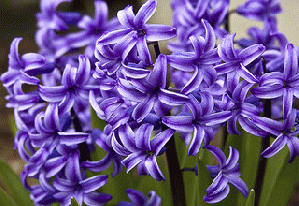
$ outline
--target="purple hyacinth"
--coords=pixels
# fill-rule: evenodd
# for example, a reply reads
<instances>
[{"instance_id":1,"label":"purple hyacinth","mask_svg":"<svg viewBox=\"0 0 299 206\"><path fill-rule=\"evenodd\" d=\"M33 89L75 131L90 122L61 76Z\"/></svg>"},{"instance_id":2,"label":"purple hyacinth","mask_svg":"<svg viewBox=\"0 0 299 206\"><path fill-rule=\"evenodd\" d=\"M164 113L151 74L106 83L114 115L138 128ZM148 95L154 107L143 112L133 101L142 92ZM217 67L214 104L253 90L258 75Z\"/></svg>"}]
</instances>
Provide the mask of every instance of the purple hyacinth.
<instances>
[{"instance_id":1,"label":"purple hyacinth","mask_svg":"<svg viewBox=\"0 0 299 206\"><path fill-rule=\"evenodd\" d=\"M205 36L203 37L199 35L194 35L189 38L191 43L193 47L193 51L183 52L177 52L167 56L170 65L175 68L182 71L189 72L194 72L193 75L182 90L182 92L187 94L191 92L204 82L204 85L210 86L217 78L216 70L212 66L220 61L220 59L217 53L217 49L215 47L216 41L216 37L212 27L207 20L202 20L202 24L205 29Z\"/></svg>"},{"instance_id":2,"label":"purple hyacinth","mask_svg":"<svg viewBox=\"0 0 299 206\"><path fill-rule=\"evenodd\" d=\"M111 140L106 133L108 134L107 129L109 131L108 127L105 127L106 131L103 132L97 129L96 129L91 132L91 136L95 143L101 148L108 153L106 155L102 160L98 161L86 161L82 162L82 166L90 171L96 172L100 172L106 170L113 162L114 168L114 170L112 176L114 176L118 174L122 169L121 161L122 159L113 149L109 140Z\"/></svg>"},{"instance_id":3,"label":"purple hyacinth","mask_svg":"<svg viewBox=\"0 0 299 206\"><path fill-rule=\"evenodd\" d=\"M193 136L188 151L188 155L193 155L193 156L197 155L201 146L203 139L206 147L213 139L215 134L214 127L230 119L231 115L231 111L213 112L213 98L211 94L204 92L200 92L201 99L200 103L194 96L189 94L190 100L187 105L191 111L191 115L185 116L168 116L162 117L162 123L175 130L181 132L193 132Z\"/></svg>"},{"instance_id":4,"label":"purple hyacinth","mask_svg":"<svg viewBox=\"0 0 299 206\"><path fill-rule=\"evenodd\" d=\"M160 181L165 179L165 178L157 163L156 158L159 154L165 145L176 131L169 129L159 133L151 140L151 134L154 128L154 125L148 124L144 124L139 127L135 132L130 128L128 124L124 124L118 128L118 133L112 137L112 147L118 154L123 156L127 156L122 162L123 165L127 167L127 172L131 171L137 164L137 171L139 175L150 175L156 180Z\"/></svg>"},{"instance_id":5,"label":"purple hyacinth","mask_svg":"<svg viewBox=\"0 0 299 206\"><path fill-rule=\"evenodd\" d=\"M69 154L68 160L65 167L65 177L57 175L53 181L53 187L56 191L54 197L59 201L61 205L65 205L66 206L71 204L71 197L74 197L81 206L83 202L88 205L96 205L100 206L105 204L107 202L112 199L112 196L108 194L94 192L98 189L104 185L108 182L108 175L95 176L85 179L83 179L80 169L79 156L80 156L78 151Z\"/></svg>"},{"instance_id":6,"label":"purple hyacinth","mask_svg":"<svg viewBox=\"0 0 299 206\"><path fill-rule=\"evenodd\" d=\"M284 73L279 72L265 73L260 79L260 86L256 88L252 89L252 92L256 97L264 99L272 99L283 96L283 116L285 120L291 111L293 103L293 97L299 98L299 91L298 87L299 85L298 62L298 58L297 54L296 49L292 44L287 44L285 49L284 68Z\"/></svg>"},{"instance_id":7,"label":"purple hyacinth","mask_svg":"<svg viewBox=\"0 0 299 206\"><path fill-rule=\"evenodd\" d=\"M149 50L147 45L147 41L151 41L151 42L171 39L176 36L176 29L170 26L153 24L146 24L146 23L154 13L156 9L157 2L153 0L149 0L141 7L136 15L133 12L132 6L127 6L125 9L118 12L117 15L119 21L125 28L113 31L111 31L104 35L99 39L99 43L104 44L115 44L128 36L135 36L131 34L137 34L138 38L136 46L139 56L142 60L143 64L146 66L152 65L152 61Z\"/></svg>"},{"instance_id":8,"label":"purple hyacinth","mask_svg":"<svg viewBox=\"0 0 299 206\"><path fill-rule=\"evenodd\" d=\"M73 106L77 99L84 99L88 100L90 89L95 91L99 90L98 86L94 85L88 85L88 81L90 77L90 68L91 66L88 58L81 54L78 59L79 59L79 67L77 68L69 64L67 64L64 70L61 83L61 86L44 86L40 85L38 90L41 97L45 102L59 103L59 114L63 115L64 114L70 111L72 106Z\"/></svg>"},{"instance_id":9,"label":"purple hyacinth","mask_svg":"<svg viewBox=\"0 0 299 206\"><path fill-rule=\"evenodd\" d=\"M138 206L160 206L161 204L161 198L157 195L155 191L150 191L148 195L149 195L149 198L139 191L131 189L127 189L126 192L131 202L123 202L125 201L119 202L117 206Z\"/></svg>"},{"instance_id":10,"label":"purple hyacinth","mask_svg":"<svg viewBox=\"0 0 299 206\"><path fill-rule=\"evenodd\" d=\"M239 162L238 164L239 157L239 153L236 148L229 147L230 151L229 158L228 156L228 160L225 155L219 148L209 145L205 148L209 151L215 156L219 163L219 165L215 166L211 166L207 165L210 174L213 179L213 182L209 188L207 188L207 195L202 199L208 203L217 203L221 201L226 198L230 190L229 185L227 184L231 184L237 188L241 192L243 196L247 197L249 193L248 187L244 181L240 177L241 175L239 171Z\"/></svg>"},{"instance_id":11,"label":"purple hyacinth","mask_svg":"<svg viewBox=\"0 0 299 206\"><path fill-rule=\"evenodd\" d=\"M236 33L229 35L222 39L220 44L218 46L218 53L220 57L225 63L216 66L215 69L217 72L217 74L231 73L236 72L243 78L250 83L254 83L258 82L257 78L250 72L248 70L246 67L252 63L254 63L259 60L260 56L262 55L266 48L263 45L259 44L252 45L240 51L236 51L234 47L234 38L236 34L234 34Z\"/></svg>"},{"instance_id":12,"label":"purple hyacinth","mask_svg":"<svg viewBox=\"0 0 299 206\"><path fill-rule=\"evenodd\" d=\"M126 98L135 102L138 102L136 106L133 111L132 116L137 122L140 122L154 109L158 116L163 116L169 112L171 108L170 106L178 106L186 103L189 99L188 97L182 94L177 93L164 89L166 88L167 74L167 58L165 54L160 54L157 59L152 72L148 76L143 79L139 80L131 79L132 80L119 79L120 83L118 90L121 95Z\"/></svg>"},{"instance_id":13,"label":"purple hyacinth","mask_svg":"<svg viewBox=\"0 0 299 206\"><path fill-rule=\"evenodd\" d=\"M39 28L46 29L44 28L50 29L54 29L60 31L64 31L70 28L68 27L75 24L81 19L81 14L74 12L57 12L56 9L59 4L65 2L70 2L73 0L41 0L41 5L40 3L41 11L41 12L36 15L37 19L37 24Z\"/></svg>"},{"instance_id":14,"label":"purple hyacinth","mask_svg":"<svg viewBox=\"0 0 299 206\"><path fill-rule=\"evenodd\" d=\"M275 18L277 14L281 13L282 11L279 0L248 0L237 8L237 13L238 13L248 18L254 19L255 20L264 21L270 18Z\"/></svg>"},{"instance_id":15,"label":"purple hyacinth","mask_svg":"<svg viewBox=\"0 0 299 206\"><path fill-rule=\"evenodd\" d=\"M289 162L292 162L295 158L295 157L299 155L299 140L297 136L299 132L298 123L298 111L292 108L289 114L285 120L284 118L284 122L277 121L266 117L254 117L252 122L265 131L269 132L270 133L276 137L275 141L272 143L270 147L263 151L261 155L262 155L266 158L269 158L273 156L277 153L287 145L289 149L290 153L290 158Z\"/></svg>"}]
</instances>

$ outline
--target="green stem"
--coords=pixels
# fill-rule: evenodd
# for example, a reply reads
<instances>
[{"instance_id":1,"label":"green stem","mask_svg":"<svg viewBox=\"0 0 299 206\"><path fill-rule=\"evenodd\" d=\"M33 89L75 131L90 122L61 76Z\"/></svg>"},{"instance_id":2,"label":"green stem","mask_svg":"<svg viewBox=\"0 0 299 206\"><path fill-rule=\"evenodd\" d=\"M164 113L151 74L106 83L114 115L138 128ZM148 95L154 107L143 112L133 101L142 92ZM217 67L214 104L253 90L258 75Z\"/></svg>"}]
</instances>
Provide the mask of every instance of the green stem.
<instances>
[{"instance_id":1,"label":"green stem","mask_svg":"<svg viewBox=\"0 0 299 206\"><path fill-rule=\"evenodd\" d=\"M180 169L178 158L175 145L174 136L169 140L168 145L166 152L168 167L170 178L170 182L173 200L173 205L178 206L184 206L186 205L185 194L184 184L183 177L182 173Z\"/></svg>"}]
</instances>

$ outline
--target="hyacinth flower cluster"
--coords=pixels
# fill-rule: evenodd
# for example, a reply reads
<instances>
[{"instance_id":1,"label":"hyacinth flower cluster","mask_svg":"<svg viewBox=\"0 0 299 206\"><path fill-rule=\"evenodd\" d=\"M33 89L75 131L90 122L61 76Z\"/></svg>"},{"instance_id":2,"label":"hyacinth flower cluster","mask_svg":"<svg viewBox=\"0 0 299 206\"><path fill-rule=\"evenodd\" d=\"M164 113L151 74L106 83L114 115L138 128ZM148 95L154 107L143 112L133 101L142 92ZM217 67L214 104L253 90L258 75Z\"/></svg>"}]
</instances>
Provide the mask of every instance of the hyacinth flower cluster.
<instances>
[{"instance_id":1,"label":"hyacinth flower cluster","mask_svg":"<svg viewBox=\"0 0 299 206\"><path fill-rule=\"evenodd\" d=\"M61 12L57 7L63 3L68 3L72 0L41 0L41 11L37 15L36 43L41 47L39 52L20 55L18 48L23 38L14 38L10 47L8 71L1 75L1 80L8 93L6 97L8 107L14 109L15 123L18 129L15 135L15 147L26 164L21 176L21 180L35 205L50 205L56 203L70 206L72 197L81 205L158 205L165 204L168 193L160 194L153 188L139 191L135 188L126 188L127 199L116 201L118 197L104 191L111 181L124 173L133 174L135 180L139 176L149 176L151 184L168 181L171 205L186 205L191 202L186 199L188 187L184 182L185 171L194 171L193 178L201 179L206 171L209 175L210 185L199 185L205 192L204 196L196 190L190 190L195 200L192 204L217 203L229 199L230 187L235 187L243 197L248 197L251 189L256 191L255 206L260 200L261 188L242 179L241 170L244 163L240 162L244 153L228 144L236 138L250 140L247 134L259 137L262 143L256 163L256 168L262 168L263 160L277 156L286 147L289 151L289 164L296 161L299 154L298 123L298 111L295 106L295 99L299 98L298 48L289 42L283 34L278 31L276 17L282 11L278 0L249 0L232 12L228 12L229 0L173 0L170 5L173 11L173 26L147 23L156 10L157 1L147 0L135 14L131 5L119 11L114 19L108 20L108 8L103 0L94 0L95 12L94 17L74 12ZM228 17L234 13L263 22L264 28L253 27L248 29L248 38L235 39L236 34L229 31ZM172 54L161 53L158 41L170 40L168 47ZM256 182L263 181L266 171L259 170ZM195 161L187 168L186 159L195 157ZM215 165L207 156L214 156L220 164ZM243 198L237 203L245 205L247 199ZM36 179L36 184L29 184L28 179ZM222 134L222 142L214 141ZM184 147L179 147L178 142L182 142ZM125 184L123 180L117 184ZM184 153L185 157L177 156Z\"/></svg>"}]
</instances>

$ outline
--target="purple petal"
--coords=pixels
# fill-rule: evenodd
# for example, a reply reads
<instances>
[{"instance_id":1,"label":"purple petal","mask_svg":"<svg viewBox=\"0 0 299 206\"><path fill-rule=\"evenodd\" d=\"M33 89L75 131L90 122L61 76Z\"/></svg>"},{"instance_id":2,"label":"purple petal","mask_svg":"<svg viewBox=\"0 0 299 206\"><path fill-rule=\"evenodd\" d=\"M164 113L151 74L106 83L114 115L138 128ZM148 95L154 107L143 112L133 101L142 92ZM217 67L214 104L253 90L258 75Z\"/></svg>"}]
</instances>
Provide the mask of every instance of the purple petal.
<instances>
[{"instance_id":1,"label":"purple petal","mask_svg":"<svg viewBox=\"0 0 299 206\"><path fill-rule=\"evenodd\" d=\"M57 176L56 176L53 182L53 186L59 191L65 192L74 191L76 188L76 182L72 182L72 181L68 179L64 179Z\"/></svg>"},{"instance_id":2,"label":"purple petal","mask_svg":"<svg viewBox=\"0 0 299 206\"><path fill-rule=\"evenodd\" d=\"M288 136L287 139L287 145L289 149L290 153L290 158L289 163L294 162L292 161L296 158L295 157L299 155L299 141L298 137L294 136Z\"/></svg>"},{"instance_id":3,"label":"purple petal","mask_svg":"<svg viewBox=\"0 0 299 206\"><path fill-rule=\"evenodd\" d=\"M8 58L9 56L9 66L15 69L21 69L19 68L23 67L23 63L19 57L18 48L19 43L22 41L22 38L14 38L14 39L10 46L10 52Z\"/></svg>"},{"instance_id":4,"label":"purple petal","mask_svg":"<svg viewBox=\"0 0 299 206\"><path fill-rule=\"evenodd\" d=\"M135 140L135 135L131 128L130 128L128 124L126 124L119 127L119 129L118 134L120 139L122 143L128 150L132 152L138 151L140 150L136 147Z\"/></svg>"},{"instance_id":5,"label":"purple petal","mask_svg":"<svg viewBox=\"0 0 299 206\"><path fill-rule=\"evenodd\" d=\"M127 171L126 171L127 173L131 170L138 164L143 161L144 161L144 160L147 156L144 151L140 151L132 153L131 154L127 156L128 157L121 161L121 162L126 168L127 166Z\"/></svg>"},{"instance_id":6,"label":"purple petal","mask_svg":"<svg viewBox=\"0 0 299 206\"><path fill-rule=\"evenodd\" d=\"M142 60L143 64L146 66L151 66L153 64L152 61L151 55L147 44L146 37L147 36L140 36L138 40L136 45L139 56Z\"/></svg>"},{"instance_id":7,"label":"purple petal","mask_svg":"<svg viewBox=\"0 0 299 206\"><path fill-rule=\"evenodd\" d=\"M283 94L283 116L285 120L290 113L292 109L293 103L293 95L294 97L293 89L291 88L285 88Z\"/></svg>"},{"instance_id":8,"label":"purple petal","mask_svg":"<svg viewBox=\"0 0 299 206\"><path fill-rule=\"evenodd\" d=\"M298 59L296 51L296 48L291 44L287 44L286 47L285 52L284 67L284 71L285 77L286 79L290 78L294 76L298 73Z\"/></svg>"},{"instance_id":9,"label":"purple petal","mask_svg":"<svg viewBox=\"0 0 299 206\"><path fill-rule=\"evenodd\" d=\"M248 82L251 83L257 83L258 81L256 77L252 73L248 71L246 67L242 64L236 69L236 72L244 79Z\"/></svg>"},{"instance_id":10,"label":"purple petal","mask_svg":"<svg viewBox=\"0 0 299 206\"><path fill-rule=\"evenodd\" d=\"M226 62L229 62L237 60L237 54L234 48L234 44L233 41L236 34L237 33L232 33L234 34L229 35L222 39L220 45L218 47L218 53L221 59L222 59Z\"/></svg>"},{"instance_id":11,"label":"purple petal","mask_svg":"<svg viewBox=\"0 0 299 206\"><path fill-rule=\"evenodd\" d=\"M67 92L67 89L63 86L52 87L48 87L40 85L38 89L40 95L43 100L47 102L58 102L62 101L65 96Z\"/></svg>"},{"instance_id":12,"label":"purple petal","mask_svg":"<svg viewBox=\"0 0 299 206\"><path fill-rule=\"evenodd\" d=\"M149 78L149 82L155 86L156 87L164 88L166 87L167 69L167 59L166 55L162 54L160 54L156 60L154 67L151 74L150 74Z\"/></svg>"},{"instance_id":13,"label":"purple petal","mask_svg":"<svg viewBox=\"0 0 299 206\"><path fill-rule=\"evenodd\" d=\"M202 19L202 24L204 25L205 31L205 42L206 44L204 48L204 51L208 51L212 50L215 46L216 42L216 38L213 28L209 23L207 20Z\"/></svg>"},{"instance_id":14,"label":"purple petal","mask_svg":"<svg viewBox=\"0 0 299 206\"><path fill-rule=\"evenodd\" d=\"M247 186L245 182L239 177L235 175L228 175L225 177L227 177L229 181L228 183L232 184L235 187L241 192L243 196L247 198L249 193L248 187Z\"/></svg>"},{"instance_id":15,"label":"purple petal","mask_svg":"<svg viewBox=\"0 0 299 206\"><path fill-rule=\"evenodd\" d=\"M157 24L147 24L146 23L144 31L145 30L146 39L149 41L159 41L168 40L173 38L176 37L176 28L170 26Z\"/></svg>"},{"instance_id":16,"label":"purple petal","mask_svg":"<svg viewBox=\"0 0 299 206\"><path fill-rule=\"evenodd\" d=\"M84 201L86 204L87 205L101 206L112 199L112 196L109 194L101 193L92 192L84 194Z\"/></svg>"},{"instance_id":17,"label":"purple petal","mask_svg":"<svg viewBox=\"0 0 299 206\"><path fill-rule=\"evenodd\" d=\"M216 70L217 74L223 74L231 72L238 68L240 64L239 62L227 62L229 63L225 63L218 65L217 65L213 68Z\"/></svg>"},{"instance_id":18,"label":"purple petal","mask_svg":"<svg viewBox=\"0 0 299 206\"><path fill-rule=\"evenodd\" d=\"M284 92L284 89L282 85L274 85L270 87L261 87L253 88L251 91L253 95L259 98L266 99L273 99L282 96Z\"/></svg>"},{"instance_id":19,"label":"purple petal","mask_svg":"<svg viewBox=\"0 0 299 206\"><path fill-rule=\"evenodd\" d=\"M63 72L62 80L61 81L62 85L63 85L67 88L71 88L75 86L75 81L74 76L75 78L74 74L77 72L77 68L74 67L69 64L67 64Z\"/></svg>"},{"instance_id":20,"label":"purple petal","mask_svg":"<svg viewBox=\"0 0 299 206\"><path fill-rule=\"evenodd\" d=\"M81 86L86 84L90 76L90 62L88 58L83 55L80 55L78 59L79 59L79 66L77 71L75 80L76 84L76 85Z\"/></svg>"},{"instance_id":21,"label":"purple petal","mask_svg":"<svg viewBox=\"0 0 299 206\"><path fill-rule=\"evenodd\" d=\"M82 162L82 164L81 166L88 169L89 170L93 172L100 172L105 170L110 167L111 163L112 163L112 159L111 155L107 154L102 160L98 161L86 161Z\"/></svg>"},{"instance_id":22,"label":"purple petal","mask_svg":"<svg viewBox=\"0 0 299 206\"><path fill-rule=\"evenodd\" d=\"M127 149L128 148L121 146L123 145L120 145L116 139L115 135L113 134L111 142L112 147L115 152L122 156L128 156L130 154L132 153Z\"/></svg>"},{"instance_id":23,"label":"purple petal","mask_svg":"<svg viewBox=\"0 0 299 206\"><path fill-rule=\"evenodd\" d=\"M165 178L157 163L156 158L156 156L154 155L150 157L145 161L145 166L148 170L149 174L156 180L161 181L161 180L165 180Z\"/></svg>"},{"instance_id":24,"label":"purple petal","mask_svg":"<svg viewBox=\"0 0 299 206\"><path fill-rule=\"evenodd\" d=\"M142 124L138 129L135 134L136 138L136 146L141 149L150 151L151 150L150 141L152 130L153 132L154 125L148 124Z\"/></svg>"},{"instance_id":25,"label":"purple petal","mask_svg":"<svg viewBox=\"0 0 299 206\"><path fill-rule=\"evenodd\" d=\"M212 204L217 203L221 201L226 198L230 190L229 186L227 185L223 190L217 193L209 195L204 196L203 200L208 203Z\"/></svg>"},{"instance_id":26,"label":"purple petal","mask_svg":"<svg viewBox=\"0 0 299 206\"><path fill-rule=\"evenodd\" d=\"M143 205L147 202L147 198L142 192L135 190L131 189L127 189L126 192L131 202L139 205Z\"/></svg>"},{"instance_id":27,"label":"purple petal","mask_svg":"<svg viewBox=\"0 0 299 206\"><path fill-rule=\"evenodd\" d=\"M117 43L114 47L113 50L114 50L114 54L117 54L122 57L123 61L127 57L129 53L136 44L138 40L138 36L137 31L132 31L129 33L118 42Z\"/></svg>"},{"instance_id":28,"label":"purple petal","mask_svg":"<svg viewBox=\"0 0 299 206\"><path fill-rule=\"evenodd\" d=\"M152 139L150 143L151 147L151 149L157 156L161 150L166 144L173 135L175 132L175 131L171 129L167 129L166 131L160 132Z\"/></svg>"},{"instance_id":29,"label":"purple petal","mask_svg":"<svg viewBox=\"0 0 299 206\"><path fill-rule=\"evenodd\" d=\"M223 154L222 150L216 147L209 145L204 148L208 150L209 150L218 161L220 165L220 169L221 168L226 164L226 157L224 153Z\"/></svg>"},{"instance_id":30,"label":"purple petal","mask_svg":"<svg viewBox=\"0 0 299 206\"><path fill-rule=\"evenodd\" d=\"M104 185L108 182L108 175L102 175L100 176L94 176L84 180L80 182L79 183L86 194L90 192L95 191Z\"/></svg>"},{"instance_id":31,"label":"purple petal","mask_svg":"<svg viewBox=\"0 0 299 206\"><path fill-rule=\"evenodd\" d=\"M148 95L148 97L144 98L143 101L136 106L133 111L132 116L135 120L139 123L150 113L153 107L156 97L154 96Z\"/></svg>"},{"instance_id":32,"label":"purple petal","mask_svg":"<svg viewBox=\"0 0 299 206\"><path fill-rule=\"evenodd\" d=\"M45 112L44 119L45 125L47 129L56 130L60 131L61 130L60 125L58 113L58 108L57 104L50 103L47 108Z\"/></svg>"},{"instance_id":33,"label":"purple petal","mask_svg":"<svg viewBox=\"0 0 299 206\"><path fill-rule=\"evenodd\" d=\"M117 17L119 21L124 27L131 28L135 28L135 26L134 19L136 18L134 13L133 12L133 7L131 6L127 6L126 8L117 12Z\"/></svg>"},{"instance_id":34,"label":"purple petal","mask_svg":"<svg viewBox=\"0 0 299 206\"><path fill-rule=\"evenodd\" d=\"M162 123L174 130L182 132L192 132L193 130L193 126L192 124L193 120L191 116L164 116L166 117L162 117Z\"/></svg>"},{"instance_id":35,"label":"purple petal","mask_svg":"<svg viewBox=\"0 0 299 206\"><path fill-rule=\"evenodd\" d=\"M269 118L265 117L254 117L252 120L254 124L263 130L271 133L277 136L278 135L283 131L283 123L279 121L273 120Z\"/></svg>"},{"instance_id":36,"label":"purple petal","mask_svg":"<svg viewBox=\"0 0 299 206\"><path fill-rule=\"evenodd\" d=\"M188 155L190 156L193 155L191 156L196 156L198 153L201 146L202 142L204 138L205 133L203 128L199 126L194 126L194 131L191 143L190 144L188 151Z\"/></svg>"},{"instance_id":37,"label":"purple petal","mask_svg":"<svg viewBox=\"0 0 299 206\"><path fill-rule=\"evenodd\" d=\"M189 94L190 93L196 89L198 89L198 88L201 83L203 79L203 76L201 70L197 69L199 68L197 67L196 66L194 74L192 76L181 91L181 93L185 94Z\"/></svg>"},{"instance_id":38,"label":"purple petal","mask_svg":"<svg viewBox=\"0 0 299 206\"><path fill-rule=\"evenodd\" d=\"M122 29L116 30L109 32L108 33L103 35L98 39L98 43L103 44L115 44L122 40L123 36L124 37L132 31L132 29L128 28L130 29Z\"/></svg>"},{"instance_id":39,"label":"purple petal","mask_svg":"<svg viewBox=\"0 0 299 206\"><path fill-rule=\"evenodd\" d=\"M80 156L79 151L74 151L69 157L66 164L65 169L65 174L67 178L68 179L74 183L78 182L82 180L81 172L80 168L79 157Z\"/></svg>"},{"instance_id":40,"label":"purple petal","mask_svg":"<svg viewBox=\"0 0 299 206\"><path fill-rule=\"evenodd\" d=\"M172 92L168 90L164 89L160 89L160 92L158 94L158 99L163 103L172 106L179 106L184 104L188 102L189 100L190 99L186 96L182 94Z\"/></svg>"},{"instance_id":41,"label":"purple petal","mask_svg":"<svg viewBox=\"0 0 299 206\"><path fill-rule=\"evenodd\" d=\"M242 60L242 64L245 66L249 65L249 64L262 55L262 54L266 49L267 48L263 45L259 44L254 44L256 45L252 45L242 50L238 55Z\"/></svg>"},{"instance_id":42,"label":"purple petal","mask_svg":"<svg viewBox=\"0 0 299 206\"><path fill-rule=\"evenodd\" d=\"M271 145L270 147L269 147L260 154L266 158L269 158L273 156L281 150L287 143L287 137L285 136L281 133L275 140Z\"/></svg>"},{"instance_id":43,"label":"purple petal","mask_svg":"<svg viewBox=\"0 0 299 206\"><path fill-rule=\"evenodd\" d=\"M134 22L137 27L140 27L144 25L151 17L154 13L155 13L156 9L157 2L153 0L150 0L148 1L142 5L135 17Z\"/></svg>"},{"instance_id":44,"label":"purple petal","mask_svg":"<svg viewBox=\"0 0 299 206\"><path fill-rule=\"evenodd\" d=\"M58 133L60 140L60 144L63 144L69 146L76 145L85 142L89 135L88 133L80 132L58 132Z\"/></svg>"},{"instance_id":45,"label":"purple petal","mask_svg":"<svg viewBox=\"0 0 299 206\"><path fill-rule=\"evenodd\" d=\"M239 157L239 153L237 149L233 148L230 146L229 145L229 149L230 151L229 156L225 164L226 165L222 167L222 170L232 170L238 163Z\"/></svg>"},{"instance_id":46,"label":"purple petal","mask_svg":"<svg viewBox=\"0 0 299 206\"><path fill-rule=\"evenodd\" d=\"M67 160L67 157L65 156L61 156L59 157L53 158L49 160L44 163L43 168L44 169L46 173L46 177L49 178L54 176L59 172L60 172L65 165Z\"/></svg>"},{"instance_id":47,"label":"purple petal","mask_svg":"<svg viewBox=\"0 0 299 206\"><path fill-rule=\"evenodd\" d=\"M207 126L213 126L217 124L219 124L225 122L230 118L232 114L231 111L223 111L221 112L215 113L204 116L201 117L198 121L201 123L206 125Z\"/></svg>"}]
</instances>

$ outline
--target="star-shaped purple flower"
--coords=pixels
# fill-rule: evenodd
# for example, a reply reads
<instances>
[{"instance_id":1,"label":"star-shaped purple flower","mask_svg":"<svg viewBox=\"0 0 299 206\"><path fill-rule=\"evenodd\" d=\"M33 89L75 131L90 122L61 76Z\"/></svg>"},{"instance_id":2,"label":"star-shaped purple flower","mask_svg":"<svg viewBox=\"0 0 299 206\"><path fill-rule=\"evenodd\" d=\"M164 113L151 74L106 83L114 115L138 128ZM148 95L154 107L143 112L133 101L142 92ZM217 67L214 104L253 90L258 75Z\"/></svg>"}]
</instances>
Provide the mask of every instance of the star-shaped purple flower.
<instances>
[{"instance_id":1,"label":"star-shaped purple flower","mask_svg":"<svg viewBox=\"0 0 299 206\"><path fill-rule=\"evenodd\" d=\"M230 190L228 183L234 186L241 192L243 196L247 197L249 193L248 187L244 181L240 177L241 175L239 171L239 153L236 148L229 147L230 151L229 158L228 156L228 160L225 155L219 148L209 145L205 148L209 151L215 156L219 163L220 164L216 166L212 166L206 165L213 179L213 182L210 187L207 188L207 195L202 199L208 203L217 203L221 201L226 198Z\"/></svg>"},{"instance_id":2,"label":"star-shaped purple flower","mask_svg":"<svg viewBox=\"0 0 299 206\"><path fill-rule=\"evenodd\" d=\"M128 35L133 36L132 33L137 34L138 38L136 45L138 53L144 64L144 65L148 66L152 64L152 60L150 54L147 43L147 41L152 41L152 42L156 41L167 40L176 37L176 29L173 27L165 25L150 24L146 24L146 23L154 13L156 9L157 2L153 0L149 0L144 4L142 6L136 15L133 12L132 6L127 6L125 9L118 12L117 15L119 21L125 28L109 32L101 37L99 40L99 43L104 44L117 44L120 40Z\"/></svg>"}]
</instances>

